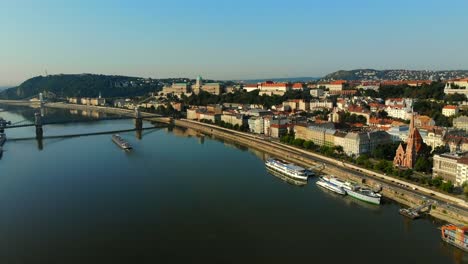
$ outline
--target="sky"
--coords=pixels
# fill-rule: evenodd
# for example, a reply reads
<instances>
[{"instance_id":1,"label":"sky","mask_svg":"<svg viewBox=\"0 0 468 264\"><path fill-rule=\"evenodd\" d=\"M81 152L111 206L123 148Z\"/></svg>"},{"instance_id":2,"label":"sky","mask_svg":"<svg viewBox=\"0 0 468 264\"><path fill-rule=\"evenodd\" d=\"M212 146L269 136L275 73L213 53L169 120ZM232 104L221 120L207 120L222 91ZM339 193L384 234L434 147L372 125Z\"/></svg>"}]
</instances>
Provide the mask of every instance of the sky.
<instances>
[{"instance_id":1,"label":"sky","mask_svg":"<svg viewBox=\"0 0 468 264\"><path fill-rule=\"evenodd\" d=\"M283 77L319 77L337 70L348 70L360 68L435 70L468 69L468 1L464 0L389 0L385 1L365 0L287 0L199 0L195 1L187 0L86 0L74 1L52 0L0 0L0 86L16 85L33 76L48 74L71 73L98 73L158 78L171 77L194 77L200 74L207 79L249 79Z\"/></svg>"}]
</instances>

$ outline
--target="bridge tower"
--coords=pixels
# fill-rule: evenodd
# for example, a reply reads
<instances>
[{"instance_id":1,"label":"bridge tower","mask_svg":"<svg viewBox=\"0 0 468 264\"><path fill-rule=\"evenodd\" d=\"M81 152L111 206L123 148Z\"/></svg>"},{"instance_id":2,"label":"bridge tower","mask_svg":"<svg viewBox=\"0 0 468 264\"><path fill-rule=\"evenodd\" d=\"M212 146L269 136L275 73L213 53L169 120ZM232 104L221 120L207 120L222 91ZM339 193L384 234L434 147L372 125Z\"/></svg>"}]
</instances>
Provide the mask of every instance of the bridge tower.
<instances>
[{"instance_id":1,"label":"bridge tower","mask_svg":"<svg viewBox=\"0 0 468 264\"><path fill-rule=\"evenodd\" d=\"M135 107L135 114L134 112L135 120L135 129L140 130L142 129L142 120L141 113L138 107Z\"/></svg>"},{"instance_id":2,"label":"bridge tower","mask_svg":"<svg viewBox=\"0 0 468 264\"><path fill-rule=\"evenodd\" d=\"M42 122L42 118L40 113L38 112L36 112L35 115L35 120L36 134L36 138L38 139L42 139L43 135Z\"/></svg>"}]
</instances>

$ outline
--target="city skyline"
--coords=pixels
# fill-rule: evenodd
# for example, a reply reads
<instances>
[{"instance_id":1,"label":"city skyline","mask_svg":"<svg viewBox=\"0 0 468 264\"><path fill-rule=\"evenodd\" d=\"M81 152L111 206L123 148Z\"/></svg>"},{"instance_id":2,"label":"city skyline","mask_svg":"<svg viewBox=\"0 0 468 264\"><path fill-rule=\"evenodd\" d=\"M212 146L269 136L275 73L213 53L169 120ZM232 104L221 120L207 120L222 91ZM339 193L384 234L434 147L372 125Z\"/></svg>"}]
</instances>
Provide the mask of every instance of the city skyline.
<instances>
[{"instance_id":1,"label":"city skyline","mask_svg":"<svg viewBox=\"0 0 468 264\"><path fill-rule=\"evenodd\" d=\"M52 0L42 1L7 1L0 13L0 28L5 41L0 42L0 86L15 86L32 76L63 73L86 73L109 74L158 78L173 77L193 77L199 75L218 80L300 77L320 77L335 71L365 68L378 69L451 70L468 69L468 56L464 46L468 38L463 32L468 19L464 13L468 6L465 1L450 1L451 5L430 1L376 3L369 1L355 1L351 3L343 1L294 1L287 5L278 1L239 1L221 4L206 0L195 3L183 3L179 1L141 1L137 3L128 1L111 1L68 3Z\"/></svg>"}]
</instances>

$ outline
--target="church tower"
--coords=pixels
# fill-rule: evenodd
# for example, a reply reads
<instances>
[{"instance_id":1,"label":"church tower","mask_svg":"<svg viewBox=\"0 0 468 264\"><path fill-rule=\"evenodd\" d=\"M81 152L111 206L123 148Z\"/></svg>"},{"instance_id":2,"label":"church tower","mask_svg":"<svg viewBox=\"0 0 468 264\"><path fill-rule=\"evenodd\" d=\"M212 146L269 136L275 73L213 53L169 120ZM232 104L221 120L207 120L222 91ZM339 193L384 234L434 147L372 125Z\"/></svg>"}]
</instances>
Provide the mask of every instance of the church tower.
<instances>
[{"instance_id":1,"label":"church tower","mask_svg":"<svg viewBox=\"0 0 468 264\"><path fill-rule=\"evenodd\" d=\"M410 124L408 137L407 142L406 150L403 150L403 146L401 144L398 148L393 162L395 166L397 166L409 168L413 168L416 162L419 153L422 147L423 141L421 136L418 130L414 124L414 113L412 113Z\"/></svg>"}]
</instances>

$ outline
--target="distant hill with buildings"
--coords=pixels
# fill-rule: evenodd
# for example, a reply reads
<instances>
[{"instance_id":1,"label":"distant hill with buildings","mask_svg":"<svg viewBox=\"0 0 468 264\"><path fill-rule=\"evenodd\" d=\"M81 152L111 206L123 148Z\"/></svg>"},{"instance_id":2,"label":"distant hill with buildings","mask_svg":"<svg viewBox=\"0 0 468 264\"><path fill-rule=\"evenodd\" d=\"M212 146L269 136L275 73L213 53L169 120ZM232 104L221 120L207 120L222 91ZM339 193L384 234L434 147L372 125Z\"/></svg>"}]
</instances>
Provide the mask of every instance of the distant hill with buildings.
<instances>
[{"instance_id":1,"label":"distant hill with buildings","mask_svg":"<svg viewBox=\"0 0 468 264\"><path fill-rule=\"evenodd\" d=\"M322 81L343 80L351 81L374 80L435 80L442 80L462 78L468 78L468 70L435 71L419 70L385 70L363 69L357 69L355 70L341 70L327 75L321 79Z\"/></svg>"},{"instance_id":2,"label":"distant hill with buildings","mask_svg":"<svg viewBox=\"0 0 468 264\"><path fill-rule=\"evenodd\" d=\"M278 78L256 79L242 80L242 82L247 83L256 83L268 81L279 82L306 82L319 80L321 78L313 77L293 77L289 78L285 77L287 78Z\"/></svg>"},{"instance_id":3,"label":"distant hill with buildings","mask_svg":"<svg viewBox=\"0 0 468 264\"><path fill-rule=\"evenodd\" d=\"M109 75L83 74L57 74L59 75L39 76L27 80L18 86L0 91L0 98L7 99L27 99L36 96L41 92L46 92L54 95L58 97L96 97L101 93L103 97L118 97L142 95L162 89L163 83L159 80L136 77L119 76Z\"/></svg>"}]
</instances>

